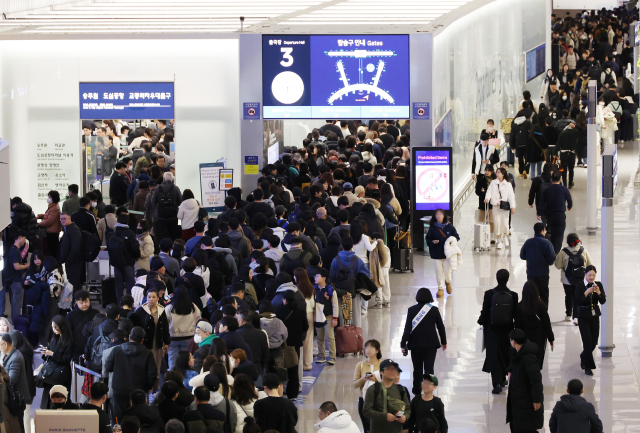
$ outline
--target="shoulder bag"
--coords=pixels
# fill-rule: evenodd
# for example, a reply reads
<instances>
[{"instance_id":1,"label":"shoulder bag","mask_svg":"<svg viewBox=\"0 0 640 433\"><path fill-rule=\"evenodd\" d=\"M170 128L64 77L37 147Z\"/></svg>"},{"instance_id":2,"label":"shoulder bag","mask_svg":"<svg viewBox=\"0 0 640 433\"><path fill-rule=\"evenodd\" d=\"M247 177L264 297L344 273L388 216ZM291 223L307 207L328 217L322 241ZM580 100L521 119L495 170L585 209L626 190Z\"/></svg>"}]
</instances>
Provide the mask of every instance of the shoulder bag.
<instances>
[{"instance_id":1,"label":"shoulder bag","mask_svg":"<svg viewBox=\"0 0 640 433\"><path fill-rule=\"evenodd\" d=\"M498 189L500 197L500 204L499 206L500 210L505 210L509 211L511 208L510 203L507 201L503 201L501 195L500 187L500 183L498 183Z\"/></svg>"},{"instance_id":2,"label":"shoulder bag","mask_svg":"<svg viewBox=\"0 0 640 433\"><path fill-rule=\"evenodd\" d=\"M70 365L59 365L51 361L49 357L39 371L35 381L36 386L42 388L46 385L50 385L63 384L67 383L70 377Z\"/></svg>"},{"instance_id":3,"label":"shoulder bag","mask_svg":"<svg viewBox=\"0 0 640 433\"><path fill-rule=\"evenodd\" d=\"M541 151L541 153L546 163L547 159L546 154L544 150L535 137L532 136L532 138Z\"/></svg>"}]
</instances>

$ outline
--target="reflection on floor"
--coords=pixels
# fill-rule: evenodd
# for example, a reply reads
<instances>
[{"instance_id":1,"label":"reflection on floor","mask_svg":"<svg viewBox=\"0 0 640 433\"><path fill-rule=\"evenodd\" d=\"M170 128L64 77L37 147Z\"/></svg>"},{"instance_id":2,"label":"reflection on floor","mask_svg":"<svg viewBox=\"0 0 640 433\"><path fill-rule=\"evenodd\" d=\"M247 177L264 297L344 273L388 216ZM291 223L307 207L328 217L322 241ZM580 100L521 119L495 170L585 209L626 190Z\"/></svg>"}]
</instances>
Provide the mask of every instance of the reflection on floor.
<instances>
[{"instance_id":1,"label":"reflection on floor","mask_svg":"<svg viewBox=\"0 0 640 433\"><path fill-rule=\"evenodd\" d=\"M584 382L586 399L594 404L607 432L640 431L640 392L637 378L640 367L640 322L636 317L640 299L640 265L638 215L640 189L634 189L634 177L638 162L638 144L628 144L619 150L619 175L617 197L615 201L615 288L606 287L608 299L615 289L615 319L614 341L616 346L612 358L603 359L598 348L595 353L597 367L593 377L586 377L579 367L579 354L582 349L578 328L564 320L564 294L558 270L552 269L551 274L549 310L556 339L555 352L548 349L543 370L545 423L545 431L549 431L548 421L555 402L565 393L567 381L577 377ZM484 290L494 287L496 270L506 267L511 273L510 288L520 293L526 279L524 262L519 259L520 248L525 240L533 235L534 211L527 206L527 199L531 180L517 178L516 199L518 207L513 219L511 246L503 250L480 253L473 253L473 230L478 202L476 195L469 198L454 220L460 236L464 262L454 276L454 293L443 300L440 306L447 332L448 348L446 352L439 351L435 367L440 383L436 393L444 401L450 433L468 432L509 432L506 417L506 393L496 396L490 393L490 375L481 371L485 355L476 352L476 324ZM364 338L377 338L382 344L383 358L392 358L401 364L404 371L400 381L411 390L411 361L401 355L399 343L408 307L414 304L413 298L417 289L425 286L435 291L435 276L430 258L415 254L414 259L415 274L391 274L392 309L370 310L363 324ZM312 432L314 423L318 422L318 406L328 400L334 401L339 409L349 410L355 422L360 425L357 409L358 392L352 386L354 368L360 357L338 358L336 366L325 366L303 404L298 405L299 413L298 432ZM576 168L575 188L571 190L576 208L567 214L567 233L578 232L598 269L600 264L600 234L589 237L586 230L586 193L587 169ZM511 172L517 174L517 168L511 168Z\"/></svg>"}]
</instances>

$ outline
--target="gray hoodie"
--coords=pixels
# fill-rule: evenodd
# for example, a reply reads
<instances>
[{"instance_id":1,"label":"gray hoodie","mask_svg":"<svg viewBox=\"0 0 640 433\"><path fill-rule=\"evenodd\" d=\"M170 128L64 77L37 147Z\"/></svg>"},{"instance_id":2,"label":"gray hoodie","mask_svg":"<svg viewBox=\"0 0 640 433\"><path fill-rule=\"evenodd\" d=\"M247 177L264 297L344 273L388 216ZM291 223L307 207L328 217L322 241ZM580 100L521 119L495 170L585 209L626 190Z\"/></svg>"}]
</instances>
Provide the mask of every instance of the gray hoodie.
<instances>
[{"instance_id":1,"label":"gray hoodie","mask_svg":"<svg viewBox=\"0 0 640 433\"><path fill-rule=\"evenodd\" d=\"M231 246L239 251L243 259L249 257L251 253L250 243L246 237L241 229L237 230L232 230L230 229L227 233L229 237L231 242Z\"/></svg>"},{"instance_id":2,"label":"gray hoodie","mask_svg":"<svg viewBox=\"0 0 640 433\"><path fill-rule=\"evenodd\" d=\"M267 332L270 349L275 349L280 347L286 340L288 336L288 330L282 321L276 317L275 313L265 312L260 315L261 328Z\"/></svg>"}]
</instances>

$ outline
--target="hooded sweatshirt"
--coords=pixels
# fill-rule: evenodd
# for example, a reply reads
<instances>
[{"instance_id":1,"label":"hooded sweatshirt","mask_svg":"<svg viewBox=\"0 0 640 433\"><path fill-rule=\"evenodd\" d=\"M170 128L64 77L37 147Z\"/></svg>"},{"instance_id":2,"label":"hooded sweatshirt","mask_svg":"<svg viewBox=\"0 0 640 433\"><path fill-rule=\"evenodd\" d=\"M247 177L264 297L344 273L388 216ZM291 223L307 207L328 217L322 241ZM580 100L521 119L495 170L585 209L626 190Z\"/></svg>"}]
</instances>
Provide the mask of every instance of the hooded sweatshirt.
<instances>
[{"instance_id":1,"label":"hooded sweatshirt","mask_svg":"<svg viewBox=\"0 0 640 433\"><path fill-rule=\"evenodd\" d=\"M367 277L371 278L370 272L362 260L355 256L355 253L352 251L342 251L338 253L338 257L342 263L342 266L339 264L337 258L333 261L330 268L331 278L334 278L338 270L343 266L349 266L352 260L356 260L358 264L355 269L355 274L364 273Z\"/></svg>"},{"instance_id":2,"label":"hooded sweatshirt","mask_svg":"<svg viewBox=\"0 0 640 433\"><path fill-rule=\"evenodd\" d=\"M288 336L288 330L282 321L276 317L274 313L267 312L260 314L260 319L261 327L267 334L270 349L275 349L280 347L286 340Z\"/></svg>"},{"instance_id":3,"label":"hooded sweatshirt","mask_svg":"<svg viewBox=\"0 0 640 433\"><path fill-rule=\"evenodd\" d=\"M281 247L277 248L268 248L270 249L264 251L264 253L265 257L270 258L275 262L277 268L275 273L279 272L281 260L285 253L280 249Z\"/></svg>"},{"instance_id":4,"label":"hooded sweatshirt","mask_svg":"<svg viewBox=\"0 0 640 433\"><path fill-rule=\"evenodd\" d=\"M158 374L156 364L152 352L140 343L131 342L127 342L113 349L112 356L105 360L105 365L103 370L114 373L112 383L114 395L129 396L134 389L141 389L145 391L149 391L155 383Z\"/></svg>"},{"instance_id":5,"label":"hooded sweatshirt","mask_svg":"<svg viewBox=\"0 0 640 433\"><path fill-rule=\"evenodd\" d=\"M603 431L603 426L601 421L595 411L594 406L582 397L577 395L568 394L562 396L555 406L552 413L549 424L551 433L562 433L566 432L577 433L594 433Z\"/></svg>"},{"instance_id":6,"label":"hooded sweatshirt","mask_svg":"<svg viewBox=\"0 0 640 433\"><path fill-rule=\"evenodd\" d=\"M339 411L332 413L324 419L314 425L318 433L359 433L360 430L349 414L346 410L339 410Z\"/></svg>"},{"instance_id":7,"label":"hooded sweatshirt","mask_svg":"<svg viewBox=\"0 0 640 433\"><path fill-rule=\"evenodd\" d=\"M272 305L274 306L275 312L278 317L284 317L288 314L288 310L287 306L283 304L284 295L287 291L292 290L295 294L295 299L297 308L301 310L306 312L306 302L302 294L294 283L290 282L282 284L276 291L276 294L272 301Z\"/></svg>"},{"instance_id":8,"label":"hooded sweatshirt","mask_svg":"<svg viewBox=\"0 0 640 433\"><path fill-rule=\"evenodd\" d=\"M187 230L193 228L194 224L198 218L199 208L199 204L196 199L192 198L183 201L180 205L178 211L178 217L181 221L182 230Z\"/></svg>"}]
</instances>

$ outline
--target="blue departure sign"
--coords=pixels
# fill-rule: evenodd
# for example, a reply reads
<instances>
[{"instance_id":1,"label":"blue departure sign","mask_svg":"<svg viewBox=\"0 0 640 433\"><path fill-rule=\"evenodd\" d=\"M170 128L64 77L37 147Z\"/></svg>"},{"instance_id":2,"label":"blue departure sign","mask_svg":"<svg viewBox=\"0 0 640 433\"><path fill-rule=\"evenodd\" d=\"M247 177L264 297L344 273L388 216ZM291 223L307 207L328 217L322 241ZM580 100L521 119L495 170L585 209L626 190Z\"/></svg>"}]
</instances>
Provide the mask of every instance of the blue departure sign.
<instances>
[{"instance_id":1,"label":"blue departure sign","mask_svg":"<svg viewBox=\"0 0 640 433\"><path fill-rule=\"evenodd\" d=\"M174 119L174 82L157 82L155 83L80 83L80 113L81 119L111 118L120 119Z\"/></svg>"},{"instance_id":2,"label":"blue departure sign","mask_svg":"<svg viewBox=\"0 0 640 433\"><path fill-rule=\"evenodd\" d=\"M407 35L316 35L306 36L276 35L272 36L264 35L263 43L263 118L410 118L409 83L409 40Z\"/></svg>"}]
</instances>

